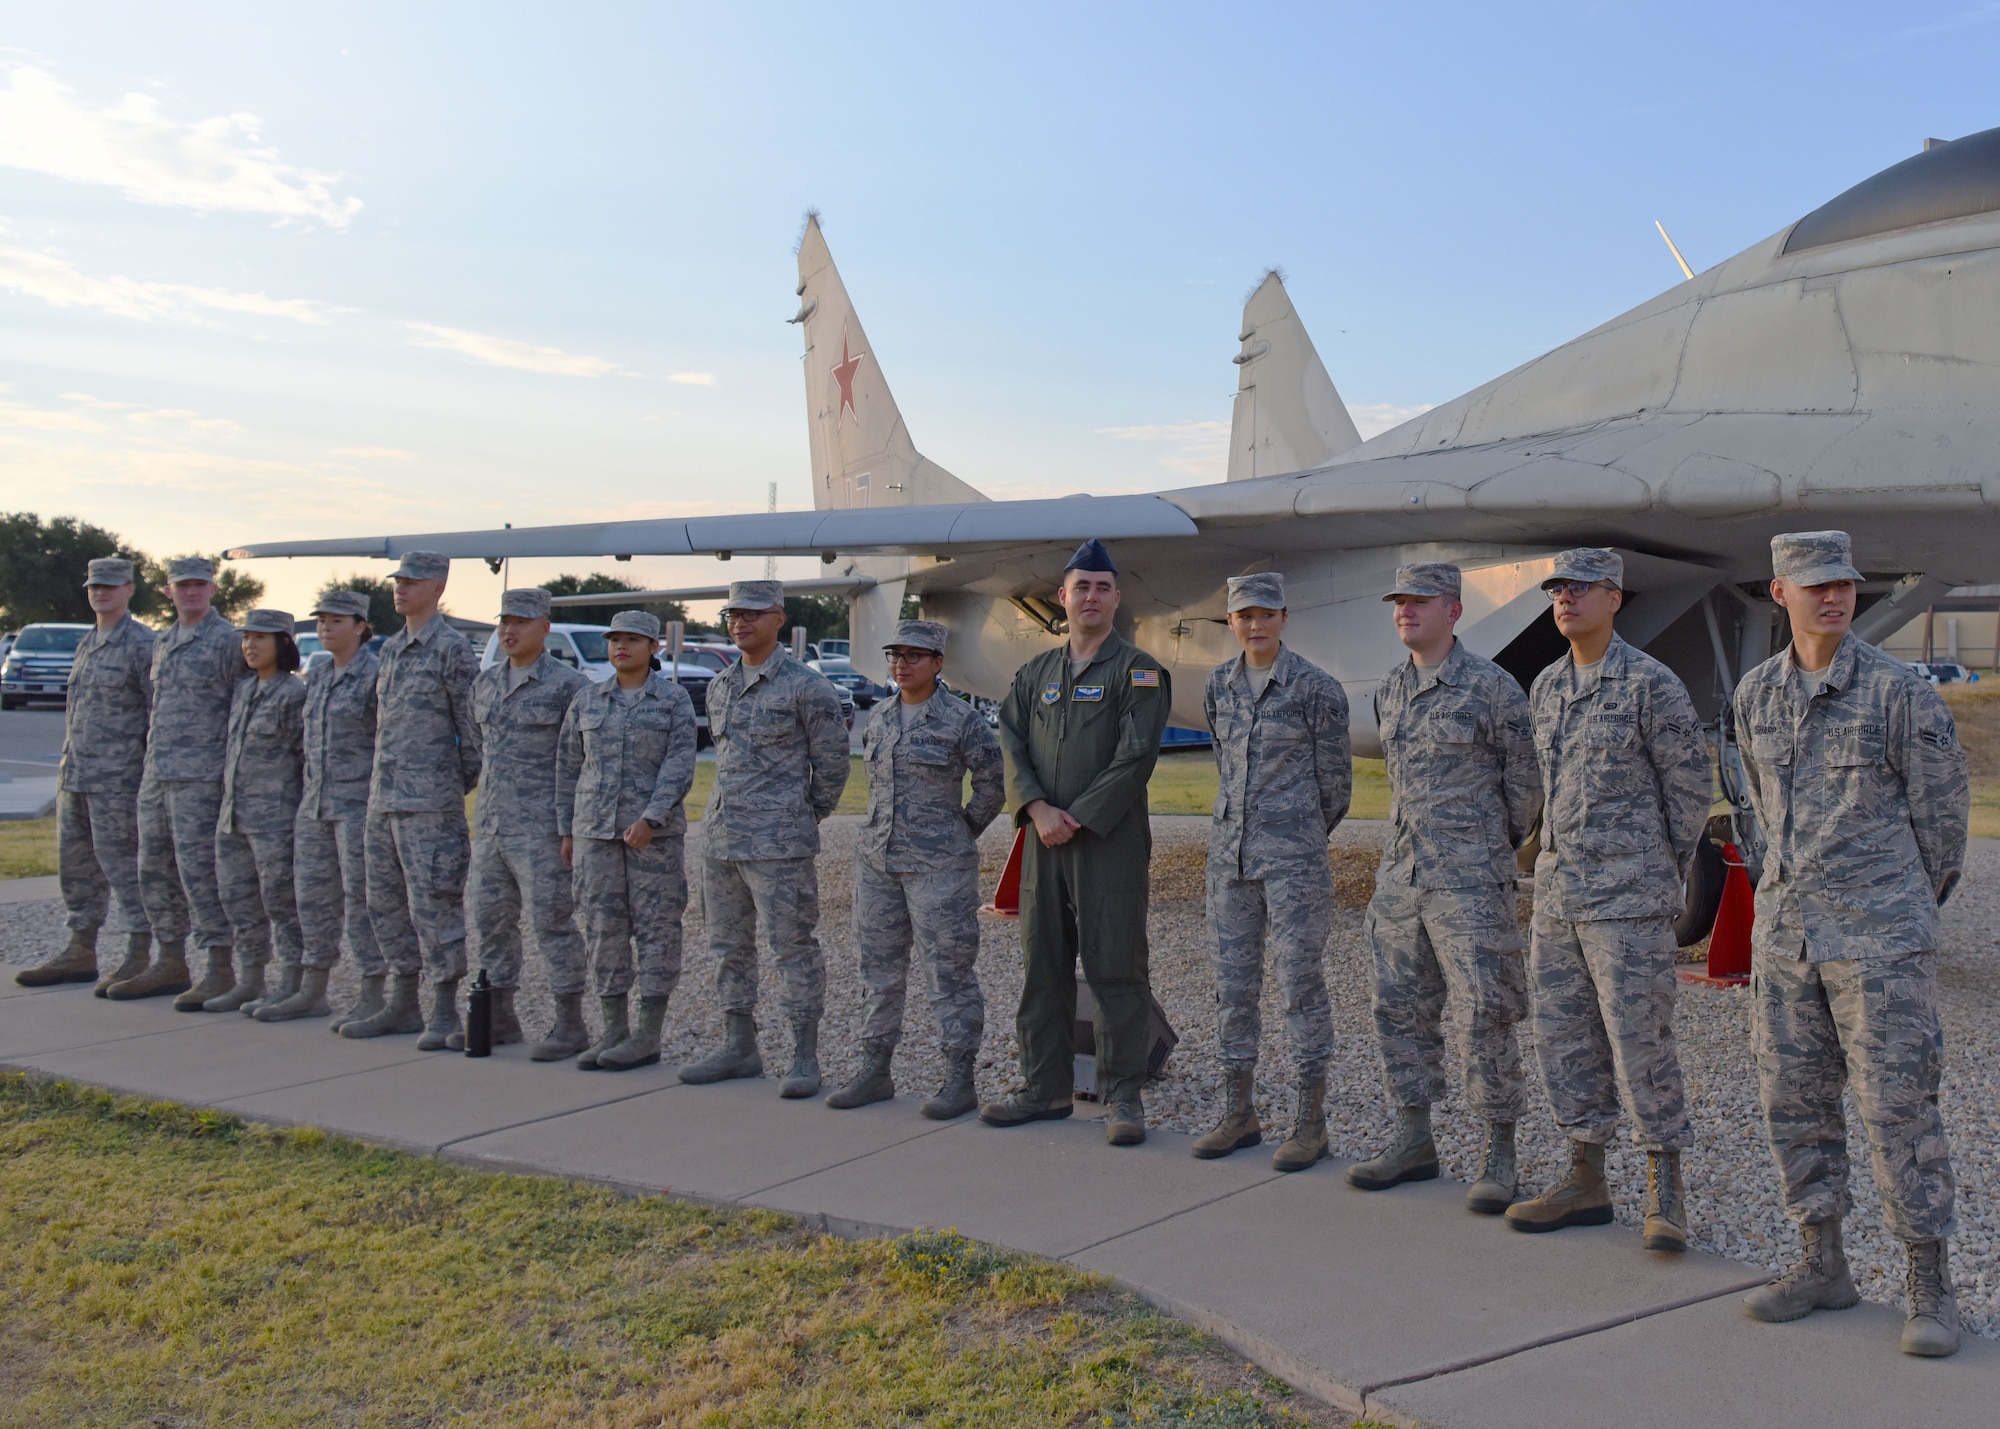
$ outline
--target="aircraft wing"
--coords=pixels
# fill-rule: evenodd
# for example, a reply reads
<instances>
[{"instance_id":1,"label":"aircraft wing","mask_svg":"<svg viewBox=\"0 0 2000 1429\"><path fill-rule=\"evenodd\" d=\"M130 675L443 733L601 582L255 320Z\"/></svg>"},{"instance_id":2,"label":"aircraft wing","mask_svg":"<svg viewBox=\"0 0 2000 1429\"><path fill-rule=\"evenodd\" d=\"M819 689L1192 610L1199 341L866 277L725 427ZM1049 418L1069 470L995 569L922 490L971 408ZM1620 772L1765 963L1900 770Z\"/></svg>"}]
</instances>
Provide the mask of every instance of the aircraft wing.
<instances>
[{"instance_id":1,"label":"aircraft wing","mask_svg":"<svg viewBox=\"0 0 2000 1429\"><path fill-rule=\"evenodd\" d=\"M556 606L600 606L643 603L653 601L692 601L728 598L729 584L677 588L605 592L554 597L551 603ZM864 575L798 580L785 580L786 595L854 595L874 588L878 581Z\"/></svg>"}]
</instances>

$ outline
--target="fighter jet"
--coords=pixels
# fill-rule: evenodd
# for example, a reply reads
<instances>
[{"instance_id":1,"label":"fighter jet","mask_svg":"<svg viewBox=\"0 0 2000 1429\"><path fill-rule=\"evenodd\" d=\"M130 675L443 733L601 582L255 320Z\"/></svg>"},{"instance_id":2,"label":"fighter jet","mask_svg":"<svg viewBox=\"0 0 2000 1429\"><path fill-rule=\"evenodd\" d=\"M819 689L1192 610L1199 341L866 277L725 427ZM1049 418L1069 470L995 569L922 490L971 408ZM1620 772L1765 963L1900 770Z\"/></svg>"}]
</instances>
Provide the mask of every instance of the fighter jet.
<instances>
[{"instance_id":1,"label":"fighter jet","mask_svg":"<svg viewBox=\"0 0 2000 1429\"><path fill-rule=\"evenodd\" d=\"M1378 754L1370 695L1403 653L1379 599L1399 563L1450 560L1465 568L1464 642L1527 682L1564 649L1540 586L1559 550L1586 543L1622 551L1628 589L1620 633L1681 673L1729 759L1726 702L1734 681L1784 638L1769 589L1769 537L1787 529L1845 527L1867 575L1856 634L1880 640L1949 587L2000 580L2000 128L1927 148L1858 184L1772 236L1548 353L1390 431L1363 442L1277 275L1267 276L1244 307L1227 481L1152 494L993 502L917 451L815 218L808 221L797 255L815 511L352 539L247 543L230 556L393 556L419 548L465 557L821 554L825 577L790 587L848 594L855 665L881 679L879 647L908 593L952 629L951 678L974 694L1001 696L1018 666L1064 631L1053 593L1072 547L1092 535L1111 542L1123 573L1123 631L1174 670L1174 722L1200 728L1205 673L1235 650L1224 621L1224 578L1267 568L1285 572L1291 612L1287 641L1341 679L1352 701L1356 753ZM722 584L660 594L720 596Z\"/></svg>"}]
</instances>

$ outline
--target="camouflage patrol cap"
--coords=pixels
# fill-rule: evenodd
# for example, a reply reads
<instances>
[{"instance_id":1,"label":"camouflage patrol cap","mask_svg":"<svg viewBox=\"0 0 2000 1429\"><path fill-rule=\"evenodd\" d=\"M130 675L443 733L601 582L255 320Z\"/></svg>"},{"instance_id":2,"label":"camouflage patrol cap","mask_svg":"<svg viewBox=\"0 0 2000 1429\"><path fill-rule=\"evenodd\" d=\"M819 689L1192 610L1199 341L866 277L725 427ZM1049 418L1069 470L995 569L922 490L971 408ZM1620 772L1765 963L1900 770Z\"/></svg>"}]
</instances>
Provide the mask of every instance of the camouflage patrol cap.
<instances>
[{"instance_id":1,"label":"camouflage patrol cap","mask_svg":"<svg viewBox=\"0 0 2000 1429\"><path fill-rule=\"evenodd\" d=\"M722 609L725 615L733 609L752 612L773 609L783 610L785 588L780 580L752 580L731 583L727 599Z\"/></svg>"},{"instance_id":2,"label":"camouflage patrol cap","mask_svg":"<svg viewBox=\"0 0 2000 1429\"><path fill-rule=\"evenodd\" d=\"M390 579L406 579L447 580L451 561L443 553L423 551L412 551L404 554L397 569L390 573Z\"/></svg>"},{"instance_id":3,"label":"camouflage patrol cap","mask_svg":"<svg viewBox=\"0 0 2000 1429\"><path fill-rule=\"evenodd\" d=\"M945 652L948 632L943 623L919 619L900 620L892 638L884 643L883 649L902 647L923 649L941 655Z\"/></svg>"},{"instance_id":4,"label":"camouflage patrol cap","mask_svg":"<svg viewBox=\"0 0 2000 1429\"><path fill-rule=\"evenodd\" d=\"M189 556L173 559L168 566L169 583L196 580L214 581L216 573L215 563L209 558L198 556Z\"/></svg>"},{"instance_id":5,"label":"camouflage patrol cap","mask_svg":"<svg viewBox=\"0 0 2000 1429\"><path fill-rule=\"evenodd\" d=\"M328 614L350 616L357 619L365 620L369 614L370 602L367 594L356 590L335 588L322 592L310 613L314 615Z\"/></svg>"},{"instance_id":6,"label":"camouflage patrol cap","mask_svg":"<svg viewBox=\"0 0 2000 1429\"><path fill-rule=\"evenodd\" d=\"M1791 580L1802 586L1814 586L1842 580L1861 581L1864 577L1853 564L1850 536L1844 531L1830 530L1779 534L1771 539L1774 576Z\"/></svg>"},{"instance_id":7,"label":"camouflage patrol cap","mask_svg":"<svg viewBox=\"0 0 2000 1429\"><path fill-rule=\"evenodd\" d=\"M503 617L513 617L531 619L548 619L552 611L552 592L540 587L507 589L503 593L499 615Z\"/></svg>"},{"instance_id":8,"label":"camouflage patrol cap","mask_svg":"<svg viewBox=\"0 0 2000 1429\"><path fill-rule=\"evenodd\" d=\"M1622 588L1623 570L1622 557L1610 549L1583 547L1564 551L1555 558L1553 569L1541 584L1544 589L1559 582L1582 581L1594 583L1603 582Z\"/></svg>"},{"instance_id":9,"label":"camouflage patrol cap","mask_svg":"<svg viewBox=\"0 0 2000 1429\"><path fill-rule=\"evenodd\" d=\"M1261 572L1227 578L1227 610L1231 613L1250 608L1273 610L1286 610L1283 575L1278 572Z\"/></svg>"},{"instance_id":10,"label":"camouflage patrol cap","mask_svg":"<svg viewBox=\"0 0 2000 1429\"><path fill-rule=\"evenodd\" d=\"M1393 588L1381 598L1386 602L1398 596L1441 596L1453 600L1462 599L1462 572L1458 566L1447 563L1416 563L1397 567Z\"/></svg>"},{"instance_id":11,"label":"camouflage patrol cap","mask_svg":"<svg viewBox=\"0 0 2000 1429\"><path fill-rule=\"evenodd\" d=\"M134 569L132 561L122 558L100 558L89 561L85 586L116 586L134 583Z\"/></svg>"},{"instance_id":12,"label":"camouflage patrol cap","mask_svg":"<svg viewBox=\"0 0 2000 1429\"><path fill-rule=\"evenodd\" d=\"M662 626L659 618L650 613L636 610L624 610L614 615L609 623L608 632L617 633L621 632L638 634L652 640L661 639Z\"/></svg>"},{"instance_id":13,"label":"camouflage patrol cap","mask_svg":"<svg viewBox=\"0 0 2000 1429\"><path fill-rule=\"evenodd\" d=\"M266 608L257 608L247 612L239 629L243 632L257 632L290 635L295 631L295 620L290 612Z\"/></svg>"}]
</instances>

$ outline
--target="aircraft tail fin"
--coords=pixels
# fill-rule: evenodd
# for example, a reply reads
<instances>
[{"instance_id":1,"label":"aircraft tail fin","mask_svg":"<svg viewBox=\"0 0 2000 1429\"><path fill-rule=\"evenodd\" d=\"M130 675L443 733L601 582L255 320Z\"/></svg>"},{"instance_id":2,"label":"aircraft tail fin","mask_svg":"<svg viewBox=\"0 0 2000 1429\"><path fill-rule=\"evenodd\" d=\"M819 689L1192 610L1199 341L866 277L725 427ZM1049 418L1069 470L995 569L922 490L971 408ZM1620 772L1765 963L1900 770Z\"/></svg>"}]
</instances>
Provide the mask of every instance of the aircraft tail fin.
<instances>
[{"instance_id":1,"label":"aircraft tail fin","mask_svg":"<svg viewBox=\"0 0 2000 1429\"><path fill-rule=\"evenodd\" d=\"M790 320L803 326L806 350L804 362L815 509L941 504L986 500L981 493L917 452L836 268L814 212L808 216L798 251L800 312Z\"/></svg>"},{"instance_id":2,"label":"aircraft tail fin","mask_svg":"<svg viewBox=\"0 0 2000 1429\"><path fill-rule=\"evenodd\" d=\"M1358 431L1287 294L1279 271L1272 269L1246 301L1240 338L1242 350L1234 360L1239 368L1239 389L1234 406L1227 480L1234 481L1310 470L1361 443Z\"/></svg>"}]
</instances>

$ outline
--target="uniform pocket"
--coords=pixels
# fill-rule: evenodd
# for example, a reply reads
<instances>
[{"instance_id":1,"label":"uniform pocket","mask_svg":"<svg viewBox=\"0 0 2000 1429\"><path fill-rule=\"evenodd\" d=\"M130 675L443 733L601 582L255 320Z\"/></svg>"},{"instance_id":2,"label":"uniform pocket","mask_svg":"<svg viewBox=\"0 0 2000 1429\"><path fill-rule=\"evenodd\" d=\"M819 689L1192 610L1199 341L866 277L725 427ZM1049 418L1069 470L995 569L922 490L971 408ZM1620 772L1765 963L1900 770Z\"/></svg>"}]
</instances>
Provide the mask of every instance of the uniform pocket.
<instances>
[{"instance_id":1,"label":"uniform pocket","mask_svg":"<svg viewBox=\"0 0 2000 1429\"><path fill-rule=\"evenodd\" d=\"M1581 743L1586 747L1598 749L1625 749L1637 744L1638 724L1636 712L1620 711L1613 713L1594 713L1582 722Z\"/></svg>"}]
</instances>

